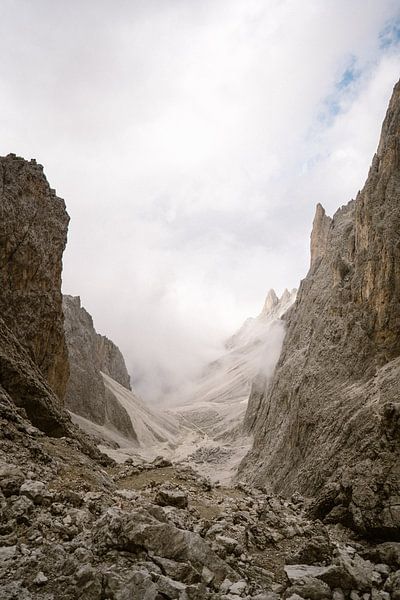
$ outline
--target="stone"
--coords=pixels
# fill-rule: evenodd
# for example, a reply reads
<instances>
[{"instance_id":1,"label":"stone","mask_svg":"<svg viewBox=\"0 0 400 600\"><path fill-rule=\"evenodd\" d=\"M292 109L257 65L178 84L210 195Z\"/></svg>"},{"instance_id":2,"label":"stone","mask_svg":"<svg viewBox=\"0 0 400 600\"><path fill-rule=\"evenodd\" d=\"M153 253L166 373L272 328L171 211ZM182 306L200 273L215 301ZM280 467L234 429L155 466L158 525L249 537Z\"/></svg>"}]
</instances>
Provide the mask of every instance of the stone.
<instances>
[{"instance_id":1,"label":"stone","mask_svg":"<svg viewBox=\"0 0 400 600\"><path fill-rule=\"evenodd\" d=\"M161 575L157 580L156 584L159 592L165 595L169 598L174 599L178 599L182 593L186 590L187 586L179 581L176 581L168 577Z\"/></svg>"},{"instance_id":2,"label":"stone","mask_svg":"<svg viewBox=\"0 0 400 600\"><path fill-rule=\"evenodd\" d=\"M19 491L21 495L26 496L36 504L42 504L50 499L50 495L43 482L37 481L28 480L24 482Z\"/></svg>"},{"instance_id":3,"label":"stone","mask_svg":"<svg viewBox=\"0 0 400 600\"><path fill-rule=\"evenodd\" d=\"M305 577L320 577L328 572L329 567L324 567L308 565L285 565L284 569L287 576L290 582L293 583Z\"/></svg>"},{"instance_id":4,"label":"stone","mask_svg":"<svg viewBox=\"0 0 400 600\"><path fill-rule=\"evenodd\" d=\"M304 577L296 579L296 582L291 585L286 591L286 598L290 597L290 595L297 594L304 598L312 600L324 600L331 597L331 592L329 586L320 580L312 576L304 576Z\"/></svg>"},{"instance_id":5,"label":"stone","mask_svg":"<svg viewBox=\"0 0 400 600\"><path fill-rule=\"evenodd\" d=\"M45 585L48 581L48 579L44 574L42 571L39 571L36 576L34 580L34 584L38 585L36 586L41 586Z\"/></svg>"},{"instance_id":6,"label":"stone","mask_svg":"<svg viewBox=\"0 0 400 600\"><path fill-rule=\"evenodd\" d=\"M16 499L13 503L11 509L11 513L13 518L17 519L17 521L23 518L27 519L32 511L34 507L34 503L28 496L24 495Z\"/></svg>"},{"instance_id":7,"label":"stone","mask_svg":"<svg viewBox=\"0 0 400 600\"><path fill-rule=\"evenodd\" d=\"M236 551L239 544L238 543L234 538L231 538L227 536L221 535L217 535L215 538L216 542L220 545L224 547L228 553L231 553Z\"/></svg>"},{"instance_id":8,"label":"stone","mask_svg":"<svg viewBox=\"0 0 400 600\"><path fill-rule=\"evenodd\" d=\"M151 462L152 468L164 468L172 466L172 464L170 460L162 456L158 456Z\"/></svg>"},{"instance_id":9,"label":"stone","mask_svg":"<svg viewBox=\"0 0 400 600\"><path fill-rule=\"evenodd\" d=\"M20 486L21 486L25 478L23 472L17 467L4 463L0 464L0 489L6 497L19 493Z\"/></svg>"},{"instance_id":10,"label":"stone","mask_svg":"<svg viewBox=\"0 0 400 600\"><path fill-rule=\"evenodd\" d=\"M15 545L11 546L0 546L0 564L4 561L10 560L11 559L15 557L17 551L17 547L18 546Z\"/></svg>"},{"instance_id":11,"label":"stone","mask_svg":"<svg viewBox=\"0 0 400 600\"><path fill-rule=\"evenodd\" d=\"M229 591L233 594L241 595L245 592L247 588L247 582L242 580L235 583L230 586Z\"/></svg>"},{"instance_id":12,"label":"stone","mask_svg":"<svg viewBox=\"0 0 400 600\"><path fill-rule=\"evenodd\" d=\"M188 498L186 493L178 489L171 489L168 485L164 485L158 489L155 497L155 501L157 505L164 506L172 506L183 509L188 506Z\"/></svg>"}]
</instances>

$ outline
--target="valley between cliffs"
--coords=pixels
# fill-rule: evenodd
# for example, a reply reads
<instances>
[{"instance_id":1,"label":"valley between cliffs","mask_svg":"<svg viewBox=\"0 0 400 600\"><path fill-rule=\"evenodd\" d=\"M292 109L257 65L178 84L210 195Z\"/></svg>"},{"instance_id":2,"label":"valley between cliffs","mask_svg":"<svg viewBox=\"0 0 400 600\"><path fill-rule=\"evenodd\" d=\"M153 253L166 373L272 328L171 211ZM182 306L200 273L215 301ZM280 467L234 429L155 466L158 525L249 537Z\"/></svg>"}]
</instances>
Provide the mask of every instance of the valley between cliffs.
<instances>
[{"instance_id":1,"label":"valley between cliffs","mask_svg":"<svg viewBox=\"0 0 400 600\"><path fill-rule=\"evenodd\" d=\"M99 333L79 297L61 295L62 258L69 220L64 201L50 187L40 165L11 154L0 158L0 587L1 600L317 600L398 600L400 596L400 169L400 83L395 86L367 181L358 196L330 218L318 204L311 237L311 266L298 291L285 291L280 299L270 290L260 316L248 320L227 342L221 357L206 367L199 379L179 391L167 410L150 406L136 394L121 352L113 342Z\"/></svg>"}]
</instances>

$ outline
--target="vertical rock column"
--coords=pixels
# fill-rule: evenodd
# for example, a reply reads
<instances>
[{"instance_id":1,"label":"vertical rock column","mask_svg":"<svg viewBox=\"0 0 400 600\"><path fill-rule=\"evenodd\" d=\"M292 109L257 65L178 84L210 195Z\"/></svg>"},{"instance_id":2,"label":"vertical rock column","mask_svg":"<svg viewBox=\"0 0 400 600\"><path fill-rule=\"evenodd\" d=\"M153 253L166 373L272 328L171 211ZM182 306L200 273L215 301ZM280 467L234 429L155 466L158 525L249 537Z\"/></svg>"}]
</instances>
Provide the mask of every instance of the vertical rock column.
<instances>
[{"instance_id":1,"label":"vertical rock column","mask_svg":"<svg viewBox=\"0 0 400 600\"><path fill-rule=\"evenodd\" d=\"M69 219L64 202L49 186L41 166L33 160L29 162L12 154L0 158L0 314L7 326L27 352L62 403L64 397L69 374L68 357L64 336L61 285L62 255L66 244Z\"/></svg>"}]
</instances>

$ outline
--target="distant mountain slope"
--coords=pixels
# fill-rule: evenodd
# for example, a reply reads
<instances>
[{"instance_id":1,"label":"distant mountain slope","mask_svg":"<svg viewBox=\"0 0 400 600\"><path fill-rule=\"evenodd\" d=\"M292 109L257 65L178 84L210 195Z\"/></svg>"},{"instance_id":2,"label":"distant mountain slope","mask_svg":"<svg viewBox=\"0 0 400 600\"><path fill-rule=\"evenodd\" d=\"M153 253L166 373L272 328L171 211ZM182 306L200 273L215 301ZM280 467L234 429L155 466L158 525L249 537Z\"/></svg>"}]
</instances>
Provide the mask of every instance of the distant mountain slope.
<instances>
[{"instance_id":1,"label":"distant mountain slope","mask_svg":"<svg viewBox=\"0 0 400 600\"><path fill-rule=\"evenodd\" d=\"M186 424L191 424L218 439L231 439L237 436L241 431L252 382L262 366L264 374L270 375L279 355L284 333L284 327L280 318L294 302L296 290L291 292L285 291L279 300L274 291L269 291L262 312L255 318L247 319L239 331L226 342L226 353L207 367L200 379L187 389L184 402L176 410Z\"/></svg>"},{"instance_id":2,"label":"distant mountain slope","mask_svg":"<svg viewBox=\"0 0 400 600\"><path fill-rule=\"evenodd\" d=\"M88 433L95 435L98 439L116 444L123 450L132 449L133 455L137 452L142 454L148 452L155 455L162 451L164 446L168 454L176 444L179 431L178 421L172 416L165 412L150 408L132 391L127 389L107 375L102 373L102 378L106 392L107 402L113 407L118 406L120 411L129 418L134 434L134 439L130 436L124 435L122 427L117 427L114 418L111 422L107 417L102 425L89 420L77 414L71 413L73 421Z\"/></svg>"},{"instance_id":3,"label":"distant mountain slope","mask_svg":"<svg viewBox=\"0 0 400 600\"><path fill-rule=\"evenodd\" d=\"M65 327L71 373L67 388L66 406L70 411L73 421L86 431L100 439L124 447L153 447L172 441L178 430L177 421L160 411L150 409L130 388L130 380L122 354L112 341L96 332L91 315L83 308L79 297L63 296L63 305L65 320Z\"/></svg>"},{"instance_id":4,"label":"distant mountain slope","mask_svg":"<svg viewBox=\"0 0 400 600\"><path fill-rule=\"evenodd\" d=\"M80 298L64 295L63 299L64 323L70 367L70 373L65 400L66 407L72 412L99 425L109 424L123 436L137 442L137 437L128 414L112 395L108 394L104 384L100 369L103 365L101 358L105 357L107 370L113 365L117 375L126 374L124 380L130 382L122 355L116 346L108 340L105 347L103 336L98 335L94 327L92 317L81 305Z\"/></svg>"}]
</instances>

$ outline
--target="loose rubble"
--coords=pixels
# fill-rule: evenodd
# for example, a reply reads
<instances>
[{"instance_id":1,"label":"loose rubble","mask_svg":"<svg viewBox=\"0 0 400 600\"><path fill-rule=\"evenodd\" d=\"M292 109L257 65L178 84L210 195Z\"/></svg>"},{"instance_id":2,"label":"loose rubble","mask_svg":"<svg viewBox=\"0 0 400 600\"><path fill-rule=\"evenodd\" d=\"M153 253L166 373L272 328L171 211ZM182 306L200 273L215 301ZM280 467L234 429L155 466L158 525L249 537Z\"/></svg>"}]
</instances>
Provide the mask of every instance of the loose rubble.
<instances>
[{"instance_id":1,"label":"loose rubble","mask_svg":"<svg viewBox=\"0 0 400 600\"><path fill-rule=\"evenodd\" d=\"M174 464L160 456L152 463L133 463L104 467L83 454L69 438L51 439L32 427L29 434L22 426L25 421L15 408L14 421L2 419L0 434L0 598L7 600L132 600L204 600L237 600L320 599L383 600L400 598L400 541L371 545L343 526L326 524L307 516L308 502L297 494L289 500L274 496L268 489L257 489L241 484L228 488L213 484L186 465Z\"/></svg>"}]
</instances>

